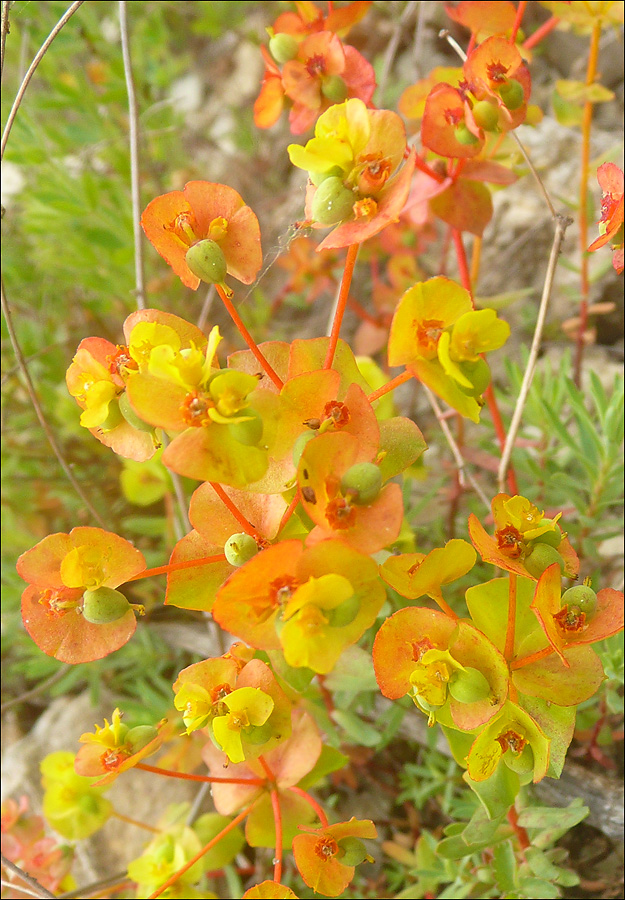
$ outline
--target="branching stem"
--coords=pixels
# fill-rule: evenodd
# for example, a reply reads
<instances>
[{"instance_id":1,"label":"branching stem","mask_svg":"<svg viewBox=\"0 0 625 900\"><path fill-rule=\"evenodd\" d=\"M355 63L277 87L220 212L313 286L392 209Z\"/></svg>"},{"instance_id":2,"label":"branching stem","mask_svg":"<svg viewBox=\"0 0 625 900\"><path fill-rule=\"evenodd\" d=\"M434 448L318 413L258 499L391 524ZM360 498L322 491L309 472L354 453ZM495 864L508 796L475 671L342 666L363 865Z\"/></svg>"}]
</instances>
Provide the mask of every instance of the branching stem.
<instances>
[{"instance_id":1,"label":"branching stem","mask_svg":"<svg viewBox=\"0 0 625 900\"><path fill-rule=\"evenodd\" d=\"M217 284L216 289L223 303L237 328L253 354L261 366L264 371L279 390L283 388L283 383L281 379L274 370L254 340L252 336L246 327L230 299L221 285Z\"/></svg>"}]
</instances>

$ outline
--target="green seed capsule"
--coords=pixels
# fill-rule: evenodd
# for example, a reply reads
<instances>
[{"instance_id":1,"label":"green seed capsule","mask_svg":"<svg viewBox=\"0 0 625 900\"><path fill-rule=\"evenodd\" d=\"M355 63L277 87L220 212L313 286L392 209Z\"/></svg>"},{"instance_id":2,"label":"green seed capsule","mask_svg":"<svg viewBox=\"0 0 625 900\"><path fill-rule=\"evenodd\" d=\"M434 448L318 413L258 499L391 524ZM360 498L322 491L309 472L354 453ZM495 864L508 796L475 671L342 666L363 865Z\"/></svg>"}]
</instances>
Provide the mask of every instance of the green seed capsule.
<instances>
[{"instance_id":1,"label":"green seed capsule","mask_svg":"<svg viewBox=\"0 0 625 900\"><path fill-rule=\"evenodd\" d=\"M345 497L349 495L352 502L358 505L370 505L379 495L382 485L382 476L379 467L372 463L367 462L355 464L346 471L341 480L341 491Z\"/></svg>"},{"instance_id":2,"label":"green seed capsule","mask_svg":"<svg viewBox=\"0 0 625 900\"><path fill-rule=\"evenodd\" d=\"M258 546L252 535L245 533L235 533L226 542L224 546L224 552L227 560L232 566L240 567L250 560L258 551Z\"/></svg>"},{"instance_id":3,"label":"green seed capsule","mask_svg":"<svg viewBox=\"0 0 625 900\"><path fill-rule=\"evenodd\" d=\"M153 432L153 426L152 426L141 419L135 412L130 403L127 393L125 392L119 396L119 409L126 422L136 429L143 432Z\"/></svg>"},{"instance_id":4,"label":"green seed capsule","mask_svg":"<svg viewBox=\"0 0 625 900\"><path fill-rule=\"evenodd\" d=\"M322 83L321 90L322 94L328 99L334 103L341 103L347 98L348 92L347 86L343 78L339 75L331 75L324 79Z\"/></svg>"},{"instance_id":5,"label":"green seed capsule","mask_svg":"<svg viewBox=\"0 0 625 900\"><path fill-rule=\"evenodd\" d=\"M259 413L252 409L244 410L242 414L252 417L246 421L235 423L229 426L230 434L240 443L246 446L256 446L259 442L262 436L263 430L263 420Z\"/></svg>"},{"instance_id":6,"label":"green seed capsule","mask_svg":"<svg viewBox=\"0 0 625 900\"><path fill-rule=\"evenodd\" d=\"M353 192L344 187L341 177L327 177L318 187L311 204L311 215L313 220L323 225L331 225L339 223L351 215L355 198Z\"/></svg>"},{"instance_id":7,"label":"green seed capsule","mask_svg":"<svg viewBox=\"0 0 625 900\"><path fill-rule=\"evenodd\" d=\"M369 857L364 843L358 839L352 836L347 836L338 841L339 850L337 856L337 858L342 865L353 867L358 865L363 862Z\"/></svg>"},{"instance_id":8,"label":"green seed capsule","mask_svg":"<svg viewBox=\"0 0 625 900\"><path fill-rule=\"evenodd\" d=\"M541 543L556 548L560 546L563 536L559 529L546 532L536 538L531 542L533 546Z\"/></svg>"},{"instance_id":9,"label":"green seed capsule","mask_svg":"<svg viewBox=\"0 0 625 900\"><path fill-rule=\"evenodd\" d=\"M510 79L499 88L499 93L507 109L513 111L521 107L525 100L523 87L516 79Z\"/></svg>"},{"instance_id":10,"label":"green seed capsule","mask_svg":"<svg viewBox=\"0 0 625 900\"><path fill-rule=\"evenodd\" d=\"M534 577L538 579L548 567L557 562L560 566L561 572L564 573L564 561L555 548L543 543L537 543L532 547L531 552L524 558L524 565L528 572Z\"/></svg>"},{"instance_id":11,"label":"green seed capsule","mask_svg":"<svg viewBox=\"0 0 625 900\"><path fill-rule=\"evenodd\" d=\"M317 187L324 181L331 177L339 177L342 175L342 171L338 166L334 166L325 172L310 172L308 173L311 183Z\"/></svg>"},{"instance_id":12,"label":"green seed capsule","mask_svg":"<svg viewBox=\"0 0 625 900\"><path fill-rule=\"evenodd\" d=\"M580 611L585 613L587 619L591 618L596 611L597 605L597 595L590 586L583 584L571 587L564 592L561 598L561 606L576 606Z\"/></svg>"},{"instance_id":13,"label":"green seed capsule","mask_svg":"<svg viewBox=\"0 0 625 900\"><path fill-rule=\"evenodd\" d=\"M107 587L101 587L92 591L86 590L83 596L83 615L86 621L96 625L112 623L122 618L131 608L129 601L120 591Z\"/></svg>"},{"instance_id":14,"label":"green seed capsule","mask_svg":"<svg viewBox=\"0 0 625 900\"><path fill-rule=\"evenodd\" d=\"M356 617L360 609L360 603L358 597L354 594L334 608L329 610L325 610L324 612L328 619L328 624L332 627L338 628L351 624Z\"/></svg>"},{"instance_id":15,"label":"green seed capsule","mask_svg":"<svg viewBox=\"0 0 625 900\"><path fill-rule=\"evenodd\" d=\"M472 110L472 114L475 122L478 126L486 131L493 131L497 128L499 117L499 112L496 104L488 100L483 100L476 103Z\"/></svg>"},{"instance_id":16,"label":"green seed capsule","mask_svg":"<svg viewBox=\"0 0 625 900\"><path fill-rule=\"evenodd\" d=\"M185 259L188 266L192 273L202 281L211 284L224 282L227 272L227 263L223 252L216 242L206 239L192 245L187 252Z\"/></svg>"},{"instance_id":17,"label":"green seed capsule","mask_svg":"<svg viewBox=\"0 0 625 900\"><path fill-rule=\"evenodd\" d=\"M503 759L508 768L520 775L525 775L534 770L534 755L532 749L528 743L518 755L509 750L505 752Z\"/></svg>"},{"instance_id":18,"label":"green seed capsule","mask_svg":"<svg viewBox=\"0 0 625 900\"><path fill-rule=\"evenodd\" d=\"M157 736L158 732L154 726L148 725L141 725L130 729L126 735L124 743L131 749L132 753L136 753L144 747Z\"/></svg>"},{"instance_id":19,"label":"green seed capsule","mask_svg":"<svg viewBox=\"0 0 625 900\"><path fill-rule=\"evenodd\" d=\"M449 684L449 691L452 697L457 701L463 703L473 703L487 698L490 694L490 687L489 683L483 674L478 670L469 666L464 671L460 670Z\"/></svg>"},{"instance_id":20,"label":"green seed capsule","mask_svg":"<svg viewBox=\"0 0 625 900\"><path fill-rule=\"evenodd\" d=\"M478 143L479 139L469 130L466 124L462 123L454 129L454 135L459 144L470 146Z\"/></svg>"},{"instance_id":21,"label":"green seed capsule","mask_svg":"<svg viewBox=\"0 0 625 900\"><path fill-rule=\"evenodd\" d=\"M277 33L269 40L269 51L276 62L281 65L293 59L297 56L299 47L298 41L291 35L286 33Z\"/></svg>"}]
</instances>

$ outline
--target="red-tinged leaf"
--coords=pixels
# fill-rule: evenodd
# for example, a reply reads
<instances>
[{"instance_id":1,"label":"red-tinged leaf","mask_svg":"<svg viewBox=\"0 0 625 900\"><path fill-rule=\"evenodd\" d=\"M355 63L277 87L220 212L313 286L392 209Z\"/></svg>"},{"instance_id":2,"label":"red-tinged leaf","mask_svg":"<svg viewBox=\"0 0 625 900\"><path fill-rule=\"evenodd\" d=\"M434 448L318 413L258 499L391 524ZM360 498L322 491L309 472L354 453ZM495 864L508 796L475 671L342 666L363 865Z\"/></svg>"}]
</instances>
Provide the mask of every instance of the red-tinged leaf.
<instances>
[{"instance_id":1,"label":"red-tinged leaf","mask_svg":"<svg viewBox=\"0 0 625 900\"><path fill-rule=\"evenodd\" d=\"M293 445L298 435L306 431L307 427L304 423L309 420L322 419L326 404L337 397L340 380L338 371L327 369L318 371L311 371L289 378L280 394L279 418L275 443L272 449L272 455L279 459L292 452Z\"/></svg>"},{"instance_id":2,"label":"red-tinged leaf","mask_svg":"<svg viewBox=\"0 0 625 900\"><path fill-rule=\"evenodd\" d=\"M132 331L137 324L144 322L164 325L174 330L181 340L181 349L187 349L193 346L199 349L204 349L207 344L207 339L203 332L195 325L176 315L156 309L144 309L133 312L126 318L123 328L126 343L130 342Z\"/></svg>"},{"instance_id":3,"label":"red-tinged leaf","mask_svg":"<svg viewBox=\"0 0 625 900\"><path fill-rule=\"evenodd\" d=\"M518 176L509 168L489 160L473 160L466 161L462 170L461 178L479 182L483 181L494 184L505 185L513 184L518 180Z\"/></svg>"},{"instance_id":4,"label":"red-tinged leaf","mask_svg":"<svg viewBox=\"0 0 625 900\"><path fill-rule=\"evenodd\" d=\"M289 888L274 881L267 880L248 889L243 895L242 900L297 900L297 895Z\"/></svg>"},{"instance_id":5,"label":"red-tinged leaf","mask_svg":"<svg viewBox=\"0 0 625 900\"><path fill-rule=\"evenodd\" d=\"M422 144L442 157L468 159L474 157L480 152L484 144L484 135L473 135L476 139L475 143L464 144L458 140L456 128L465 124L465 102L459 91L450 85L442 83L433 87L425 102L421 130Z\"/></svg>"},{"instance_id":6,"label":"red-tinged leaf","mask_svg":"<svg viewBox=\"0 0 625 900\"><path fill-rule=\"evenodd\" d=\"M343 7L333 9L324 20L324 29L337 33L340 37L344 37L351 28L355 24L362 20L372 3L372 0L355 0Z\"/></svg>"},{"instance_id":7,"label":"red-tinged leaf","mask_svg":"<svg viewBox=\"0 0 625 900\"><path fill-rule=\"evenodd\" d=\"M571 646L565 652L565 657L570 667L564 666L558 655L554 653L538 661L514 670L512 674L513 682L519 692L551 702L561 706L575 706L590 698L594 694L605 677L600 659L590 646Z\"/></svg>"},{"instance_id":8,"label":"red-tinged leaf","mask_svg":"<svg viewBox=\"0 0 625 900\"><path fill-rule=\"evenodd\" d=\"M565 566L564 573L568 578L577 578L579 572L580 564L579 558L567 537L563 537L562 541L558 547L558 551L564 561Z\"/></svg>"},{"instance_id":9,"label":"red-tinged leaf","mask_svg":"<svg viewBox=\"0 0 625 900\"><path fill-rule=\"evenodd\" d=\"M504 34L510 31L514 24L516 16L516 10L513 4L507 0L488 0L484 2L477 0L464 0L455 7L445 6L445 10L448 16L471 31L478 41L482 41L486 37L497 34Z\"/></svg>"},{"instance_id":10,"label":"red-tinged leaf","mask_svg":"<svg viewBox=\"0 0 625 900\"><path fill-rule=\"evenodd\" d=\"M182 191L174 191L158 197L151 201L143 212L141 219L141 225L148 239L163 258L187 287L196 290L200 283L200 279L192 273L186 263L186 256L189 246L179 241L168 227L169 223L173 223L178 216L184 215L193 218L193 211L187 199Z\"/></svg>"},{"instance_id":11,"label":"red-tinged leaf","mask_svg":"<svg viewBox=\"0 0 625 900\"><path fill-rule=\"evenodd\" d=\"M521 695L518 702L532 717L550 741L548 777L559 778L563 770L567 751L573 737L575 726L576 709L572 707L562 707L537 697L530 697Z\"/></svg>"},{"instance_id":12,"label":"red-tinged leaf","mask_svg":"<svg viewBox=\"0 0 625 900\"><path fill-rule=\"evenodd\" d=\"M463 178L453 184L443 192L430 200L430 208L433 214L448 224L460 231L466 231L477 236L481 237L485 228L492 218L493 212L492 198L489 189L483 184L478 181L470 181Z\"/></svg>"},{"instance_id":13,"label":"red-tinged leaf","mask_svg":"<svg viewBox=\"0 0 625 900\"><path fill-rule=\"evenodd\" d=\"M318 760L322 750L322 743L318 728L310 715L300 709L294 709L292 716L292 732L290 737L263 756L274 776L279 787L285 789L296 784L312 771Z\"/></svg>"},{"instance_id":14,"label":"red-tinged leaf","mask_svg":"<svg viewBox=\"0 0 625 900\"><path fill-rule=\"evenodd\" d=\"M104 445L113 450L118 456L138 462L143 462L154 457L157 447L150 433L139 431L127 422L122 422L120 425L109 431L103 432L99 429L89 429L94 436Z\"/></svg>"},{"instance_id":15,"label":"red-tinged leaf","mask_svg":"<svg viewBox=\"0 0 625 900\"><path fill-rule=\"evenodd\" d=\"M423 554L405 554L389 557L380 568L380 574L384 581L405 597L412 600L427 595L433 598L441 598L441 587L454 581L467 573L475 563L476 555L470 544L460 539L453 539L446 544L444 548L436 548L424 557Z\"/></svg>"},{"instance_id":16,"label":"red-tinged leaf","mask_svg":"<svg viewBox=\"0 0 625 900\"><path fill-rule=\"evenodd\" d=\"M281 77L267 71L264 78L260 93L253 106L253 116L256 127L263 129L267 129L273 126L279 119L284 108L284 92Z\"/></svg>"},{"instance_id":17,"label":"red-tinged leaf","mask_svg":"<svg viewBox=\"0 0 625 900\"><path fill-rule=\"evenodd\" d=\"M309 339L295 339L291 345L288 372L288 380L298 375L323 369L324 364L329 344L329 338L324 337ZM339 338L335 353L332 368L338 372L341 377L338 388L337 396L341 397L345 395L351 384L357 384L366 392L370 390L369 385L361 374L352 351L348 344Z\"/></svg>"},{"instance_id":18,"label":"red-tinged leaf","mask_svg":"<svg viewBox=\"0 0 625 900\"><path fill-rule=\"evenodd\" d=\"M43 591L40 586L30 585L22 594L22 619L27 632L42 651L60 661L71 664L88 662L105 657L127 643L136 629L136 617L131 609L117 621L108 624L96 625L87 622L83 615L78 612L79 607L64 611L59 615L51 615L40 602ZM79 601L83 591L64 589L63 599Z\"/></svg>"},{"instance_id":19,"label":"red-tinged leaf","mask_svg":"<svg viewBox=\"0 0 625 900\"><path fill-rule=\"evenodd\" d=\"M383 695L391 699L397 699L405 695L411 688L410 676L414 669L421 649L446 649L452 634L456 627L456 623L442 612L425 608L409 607L397 612L383 623L375 639L373 650L373 661L377 682Z\"/></svg>"},{"instance_id":20,"label":"red-tinged leaf","mask_svg":"<svg viewBox=\"0 0 625 900\"><path fill-rule=\"evenodd\" d=\"M424 112L426 98L433 87L438 84L445 83L455 88L463 78L462 67L444 67L440 66L432 69L428 77L405 89L398 102L398 110L405 118L421 119Z\"/></svg>"},{"instance_id":21,"label":"red-tinged leaf","mask_svg":"<svg viewBox=\"0 0 625 900\"><path fill-rule=\"evenodd\" d=\"M168 573L165 604L180 608L207 611L211 610L217 591L229 575L234 571L234 567L224 560L218 561ZM178 541L170 558L170 563L174 563L214 556L223 553L223 544L217 545L194 530Z\"/></svg>"},{"instance_id":22,"label":"red-tinged leaf","mask_svg":"<svg viewBox=\"0 0 625 900\"><path fill-rule=\"evenodd\" d=\"M277 391L276 386L261 368L257 359L250 350L242 350L230 354L227 359L228 367L257 376L261 376L259 382L259 387L268 390ZM287 380L289 360L290 344L280 341L270 341L259 344L259 348L282 382Z\"/></svg>"},{"instance_id":23,"label":"red-tinged leaf","mask_svg":"<svg viewBox=\"0 0 625 900\"><path fill-rule=\"evenodd\" d=\"M304 798L290 791L278 789L278 797L281 811L283 838L282 845L284 850L289 850L295 837L300 834L300 826L306 826L313 822L316 818L314 811ZM248 844L253 847L276 848L275 824L271 800L269 794L265 793L259 800L250 814L246 822L245 834Z\"/></svg>"},{"instance_id":24,"label":"red-tinged leaf","mask_svg":"<svg viewBox=\"0 0 625 900\"><path fill-rule=\"evenodd\" d=\"M240 637L252 646L262 649L280 648L280 642L275 630L275 620L281 610L275 596L278 579L290 579L294 586L300 582L297 572L298 563L304 551L303 545L297 540L282 542L263 551L231 575L219 591L213 609L213 617L223 628Z\"/></svg>"},{"instance_id":25,"label":"red-tinged leaf","mask_svg":"<svg viewBox=\"0 0 625 900\"><path fill-rule=\"evenodd\" d=\"M240 532L242 527L239 521L227 507L209 483L204 483L194 492L189 507L189 518L193 527L205 537L221 547L232 534ZM223 490L247 520L268 540L272 540L277 534L282 517L287 507L287 503L281 495L268 495L256 494L225 486Z\"/></svg>"},{"instance_id":26,"label":"red-tinged leaf","mask_svg":"<svg viewBox=\"0 0 625 900\"><path fill-rule=\"evenodd\" d=\"M398 175L391 179L381 192L377 201L377 210L373 216L343 223L333 230L319 245L317 250L336 249L348 246L355 243L361 243L377 234L390 224L398 221L408 197L411 180L415 165L415 152L413 148Z\"/></svg>"},{"instance_id":27,"label":"red-tinged leaf","mask_svg":"<svg viewBox=\"0 0 625 900\"><path fill-rule=\"evenodd\" d=\"M490 720L500 710L508 695L509 671L505 659L493 643L475 627L465 621L459 621L457 634L453 636L449 646L452 655L462 666L475 668L483 674L492 689L490 695L484 699L472 702L459 702L450 695L449 708L454 724L463 731L470 731L480 727Z\"/></svg>"},{"instance_id":28,"label":"red-tinged leaf","mask_svg":"<svg viewBox=\"0 0 625 900\"><path fill-rule=\"evenodd\" d=\"M497 578L485 583L470 587L465 594L467 605L474 625L489 638L502 653L505 647L507 628L510 583L508 578ZM535 583L526 577L517 579L516 592L516 609L514 654L518 656L521 643L531 635L541 633L540 625L530 613L530 607L534 593ZM544 646L544 637L540 643Z\"/></svg>"},{"instance_id":29,"label":"red-tinged leaf","mask_svg":"<svg viewBox=\"0 0 625 900\"><path fill-rule=\"evenodd\" d=\"M202 758L208 768L208 774L213 777L246 779L255 778L266 778L265 774L257 761L252 761L240 763L231 763L224 752L218 749L211 741L207 741L202 749ZM213 783L211 788L212 799L216 810L221 815L232 816L253 801L265 789L261 786L255 785L220 783Z\"/></svg>"},{"instance_id":30,"label":"red-tinged leaf","mask_svg":"<svg viewBox=\"0 0 625 900\"><path fill-rule=\"evenodd\" d=\"M529 574L521 562L517 559L513 559L503 553L499 548L495 539L487 533L475 515L470 513L468 524L469 534L474 546L484 561L492 564L509 572L528 578Z\"/></svg>"},{"instance_id":31,"label":"red-tinged leaf","mask_svg":"<svg viewBox=\"0 0 625 900\"><path fill-rule=\"evenodd\" d=\"M189 428L170 443L164 452L162 458L163 463L174 472L201 481L212 481L235 487L243 487L262 478L267 469L268 463L267 452L258 447L241 445L231 434L228 426L214 423L207 427Z\"/></svg>"},{"instance_id":32,"label":"red-tinged leaf","mask_svg":"<svg viewBox=\"0 0 625 900\"><path fill-rule=\"evenodd\" d=\"M315 891L331 897L337 896L343 892L354 876L355 867L343 865L338 857L338 842L346 837L373 838L377 836L377 832L372 822L366 820L358 821L352 818L349 822L329 826L316 830L312 833L298 834L293 841L293 850L294 858L300 874L305 883Z\"/></svg>"},{"instance_id":33,"label":"red-tinged leaf","mask_svg":"<svg viewBox=\"0 0 625 900\"><path fill-rule=\"evenodd\" d=\"M420 430L413 421L404 417L394 417L380 422L380 443L378 457L380 470L384 482L402 472L415 462L427 448L424 438Z\"/></svg>"},{"instance_id":34,"label":"red-tinged leaf","mask_svg":"<svg viewBox=\"0 0 625 900\"><path fill-rule=\"evenodd\" d=\"M183 404L188 393L186 389L169 381L150 374L137 372L129 377L127 384L127 393L132 409L140 419L156 427L162 428L169 432L182 432L189 426L183 416Z\"/></svg>"}]
</instances>

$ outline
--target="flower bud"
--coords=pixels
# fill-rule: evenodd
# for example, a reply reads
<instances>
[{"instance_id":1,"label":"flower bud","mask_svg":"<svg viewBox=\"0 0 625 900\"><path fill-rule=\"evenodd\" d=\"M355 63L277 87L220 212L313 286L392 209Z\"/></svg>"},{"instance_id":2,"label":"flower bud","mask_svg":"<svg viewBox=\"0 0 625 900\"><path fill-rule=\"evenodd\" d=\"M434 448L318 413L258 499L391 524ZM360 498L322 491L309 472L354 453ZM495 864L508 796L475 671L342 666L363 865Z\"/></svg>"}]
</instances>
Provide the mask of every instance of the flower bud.
<instances>
[{"instance_id":1,"label":"flower bud","mask_svg":"<svg viewBox=\"0 0 625 900\"><path fill-rule=\"evenodd\" d=\"M486 99L477 102L472 109L473 118L476 124L485 131L493 131L497 128L499 117L499 112L496 103Z\"/></svg>"},{"instance_id":2,"label":"flower bud","mask_svg":"<svg viewBox=\"0 0 625 900\"><path fill-rule=\"evenodd\" d=\"M316 436L315 432L311 430L307 430L299 435L294 442L292 454L294 467L298 467L304 449L308 442Z\"/></svg>"},{"instance_id":3,"label":"flower bud","mask_svg":"<svg viewBox=\"0 0 625 900\"><path fill-rule=\"evenodd\" d=\"M459 144L466 145L472 145L477 144L479 140L468 128L463 122L454 129L454 135Z\"/></svg>"},{"instance_id":4,"label":"flower bud","mask_svg":"<svg viewBox=\"0 0 625 900\"><path fill-rule=\"evenodd\" d=\"M524 91L520 82L514 79L509 79L497 89L502 99L504 104L508 110L513 111L521 107L525 100Z\"/></svg>"},{"instance_id":5,"label":"flower bud","mask_svg":"<svg viewBox=\"0 0 625 900\"><path fill-rule=\"evenodd\" d=\"M96 625L112 623L122 618L131 608L129 601L122 593L114 589L102 586L93 591L89 590L84 592L82 612L86 621Z\"/></svg>"},{"instance_id":6,"label":"flower bud","mask_svg":"<svg viewBox=\"0 0 625 900\"><path fill-rule=\"evenodd\" d=\"M141 419L135 412L130 403L127 393L125 392L119 396L119 409L126 422L136 429L143 432L153 432L153 426L152 426Z\"/></svg>"},{"instance_id":7,"label":"flower bud","mask_svg":"<svg viewBox=\"0 0 625 900\"><path fill-rule=\"evenodd\" d=\"M338 841L339 850L337 856L338 861L343 865L353 867L363 862L369 858L366 848L363 842L353 836L347 836Z\"/></svg>"},{"instance_id":8,"label":"flower bud","mask_svg":"<svg viewBox=\"0 0 625 900\"><path fill-rule=\"evenodd\" d=\"M324 225L331 225L339 223L351 215L355 197L353 192L344 187L341 178L334 176L325 179L317 189L312 200L311 209L311 216L314 221Z\"/></svg>"},{"instance_id":9,"label":"flower bud","mask_svg":"<svg viewBox=\"0 0 625 900\"><path fill-rule=\"evenodd\" d=\"M356 617L360 609L360 603L356 594L353 595L332 609L323 611L327 617L329 626L337 628L349 625Z\"/></svg>"},{"instance_id":10,"label":"flower bud","mask_svg":"<svg viewBox=\"0 0 625 900\"><path fill-rule=\"evenodd\" d=\"M242 412L242 415L251 417L245 421L234 423L229 426L230 434L240 443L246 446L254 446L258 444L262 436L263 430L263 420L259 413L252 409L247 409Z\"/></svg>"},{"instance_id":11,"label":"flower bud","mask_svg":"<svg viewBox=\"0 0 625 900\"><path fill-rule=\"evenodd\" d=\"M449 684L449 691L452 697L459 702L464 703L473 703L487 698L490 694L491 690L490 685L485 676L479 670L472 667L467 667L464 671L459 670Z\"/></svg>"},{"instance_id":12,"label":"flower bud","mask_svg":"<svg viewBox=\"0 0 625 900\"><path fill-rule=\"evenodd\" d=\"M561 606L576 606L580 611L585 613L587 620L593 616L596 611L597 605L597 595L589 585L583 584L571 587L564 592L561 598Z\"/></svg>"},{"instance_id":13,"label":"flower bud","mask_svg":"<svg viewBox=\"0 0 625 900\"><path fill-rule=\"evenodd\" d=\"M281 65L293 59L297 56L299 48L298 41L290 34L281 32L272 36L269 42L269 51L276 62Z\"/></svg>"},{"instance_id":14,"label":"flower bud","mask_svg":"<svg viewBox=\"0 0 625 900\"><path fill-rule=\"evenodd\" d=\"M527 571L534 577L538 579L548 567L557 562L560 566L561 572L564 573L564 561L556 549L544 543L537 543L531 548L531 552L525 557L523 563Z\"/></svg>"},{"instance_id":15,"label":"flower bud","mask_svg":"<svg viewBox=\"0 0 625 900\"><path fill-rule=\"evenodd\" d=\"M348 88L343 78L338 74L327 76L322 82L321 89L322 94L333 103L341 103L348 97Z\"/></svg>"},{"instance_id":16,"label":"flower bud","mask_svg":"<svg viewBox=\"0 0 625 900\"><path fill-rule=\"evenodd\" d=\"M250 534L244 533L234 533L226 542L224 546L224 552L227 560L232 566L240 567L250 560L258 551L258 546L255 540Z\"/></svg>"},{"instance_id":17,"label":"flower bud","mask_svg":"<svg viewBox=\"0 0 625 900\"><path fill-rule=\"evenodd\" d=\"M357 505L369 505L377 498L382 486L382 476L379 467L371 462L353 464L343 475L340 486L344 496L349 496L350 500Z\"/></svg>"},{"instance_id":18,"label":"flower bud","mask_svg":"<svg viewBox=\"0 0 625 900\"><path fill-rule=\"evenodd\" d=\"M185 258L187 265L193 274L202 281L211 284L224 282L227 272L227 263L223 252L217 243L211 240L202 240L190 247Z\"/></svg>"},{"instance_id":19,"label":"flower bud","mask_svg":"<svg viewBox=\"0 0 625 900\"><path fill-rule=\"evenodd\" d=\"M131 749L132 753L136 753L144 747L157 736L158 732L157 728L151 725L142 725L131 728L126 735L124 743Z\"/></svg>"}]
</instances>

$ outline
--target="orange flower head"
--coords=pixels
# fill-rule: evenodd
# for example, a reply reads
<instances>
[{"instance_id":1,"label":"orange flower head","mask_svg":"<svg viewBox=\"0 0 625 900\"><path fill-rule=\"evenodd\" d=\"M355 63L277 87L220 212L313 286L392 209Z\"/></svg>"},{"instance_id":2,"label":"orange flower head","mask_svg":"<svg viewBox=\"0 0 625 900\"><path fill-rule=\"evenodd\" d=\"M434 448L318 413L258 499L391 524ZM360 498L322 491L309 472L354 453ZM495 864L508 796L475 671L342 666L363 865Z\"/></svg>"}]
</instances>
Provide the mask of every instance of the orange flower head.
<instances>
[{"instance_id":1,"label":"orange flower head","mask_svg":"<svg viewBox=\"0 0 625 900\"><path fill-rule=\"evenodd\" d=\"M202 280L220 284L226 272L245 284L252 283L262 263L259 223L256 217L237 192L228 186L204 181L194 181L186 184L183 191L174 191L155 198L145 209L141 219L141 223L146 236L186 286L196 290Z\"/></svg>"}]
</instances>

